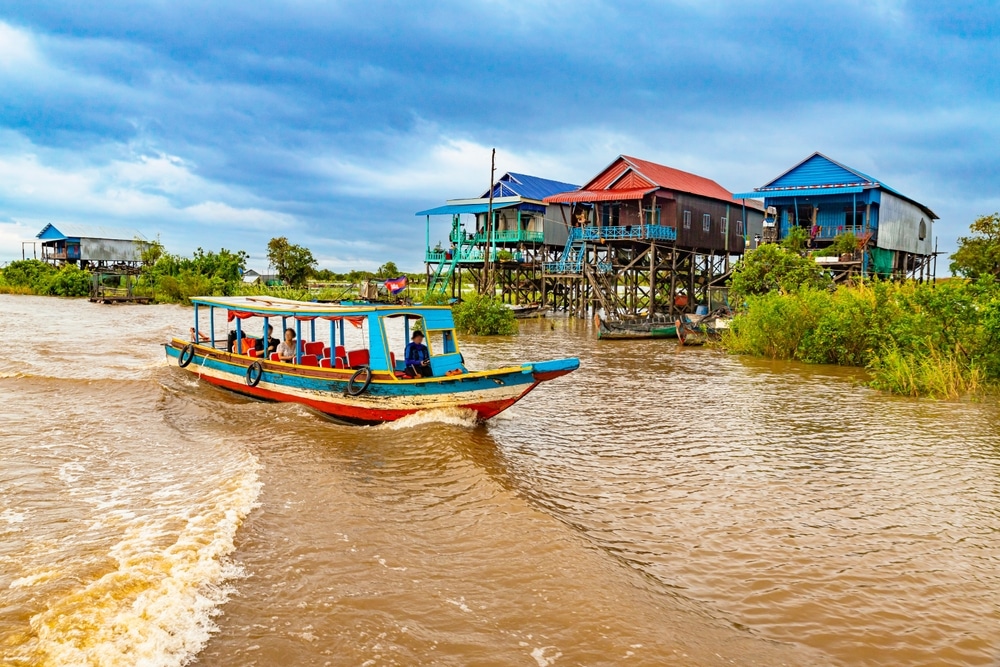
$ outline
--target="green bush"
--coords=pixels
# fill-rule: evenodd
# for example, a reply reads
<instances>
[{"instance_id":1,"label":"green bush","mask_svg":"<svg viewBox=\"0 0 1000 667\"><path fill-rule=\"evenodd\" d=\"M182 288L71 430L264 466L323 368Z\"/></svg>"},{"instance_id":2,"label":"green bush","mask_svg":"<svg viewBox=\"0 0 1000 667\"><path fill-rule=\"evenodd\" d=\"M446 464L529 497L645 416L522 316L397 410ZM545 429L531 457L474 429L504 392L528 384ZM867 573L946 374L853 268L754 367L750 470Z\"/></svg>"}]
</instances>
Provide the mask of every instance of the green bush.
<instances>
[{"instance_id":1,"label":"green bush","mask_svg":"<svg viewBox=\"0 0 1000 667\"><path fill-rule=\"evenodd\" d=\"M10 262L3 270L4 281L9 285L27 287L34 289L36 285L47 284L49 277L57 272L56 268L49 264L40 260L21 260Z\"/></svg>"},{"instance_id":2,"label":"green bush","mask_svg":"<svg viewBox=\"0 0 1000 667\"><path fill-rule=\"evenodd\" d=\"M777 290L789 293L797 290L801 287L823 288L832 284L829 277L814 260L802 257L796 252L775 244L765 244L746 253L743 258L734 268L729 283L729 295L731 303L738 304L748 297L756 295L762 295Z\"/></svg>"},{"instance_id":3,"label":"green bush","mask_svg":"<svg viewBox=\"0 0 1000 667\"><path fill-rule=\"evenodd\" d=\"M40 284L35 293L58 296L71 297L80 297L87 296L91 293L92 283L92 275L87 271L81 269L73 264L67 264L56 273L49 276L43 290Z\"/></svg>"},{"instance_id":4,"label":"green bush","mask_svg":"<svg viewBox=\"0 0 1000 667\"><path fill-rule=\"evenodd\" d=\"M871 282L853 286L842 286L833 292L804 287L790 293L775 292L747 297L745 309L736 315L722 342L732 352L773 358L866 367L871 374L871 387L902 394L952 397L1000 386L1000 287L988 278L977 283L955 280L937 284Z\"/></svg>"},{"instance_id":5,"label":"green bush","mask_svg":"<svg viewBox=\"0 0 1000 667\"><path fill-rule=\"evenodd\" d=\"M508 308L497 298L484 295L474 295L454 307L454 318L457 329L462 332L478 335L514 335L518 333L517 323L512 311Z\"/></svg>"}]
</instances>

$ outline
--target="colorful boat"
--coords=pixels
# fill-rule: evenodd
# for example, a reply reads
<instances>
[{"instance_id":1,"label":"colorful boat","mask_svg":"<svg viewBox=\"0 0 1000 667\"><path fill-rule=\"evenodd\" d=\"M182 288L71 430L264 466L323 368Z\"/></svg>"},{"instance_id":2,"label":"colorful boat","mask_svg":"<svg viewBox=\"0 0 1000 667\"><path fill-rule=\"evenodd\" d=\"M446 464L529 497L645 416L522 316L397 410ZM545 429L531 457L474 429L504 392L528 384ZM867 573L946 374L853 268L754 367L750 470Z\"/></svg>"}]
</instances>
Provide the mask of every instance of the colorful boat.
<instances>
[{"instance_id":1,"label":"colorful boat","mask_svg":"<svg viewBox=\"0 0 1000 667\"><path fill-rule=\"evenodd\" d=\"M478 372L467 369L456 339L451 309L444 306L347 305L304 302L268 297L196 297L190 340L175 338L164 345L168 358L210 384L263 400L297 402L338 419L364 425L392 421L425 410L458 407L473 411L481 421L492 418L516 402L541 383L577 370L580 362L575 358L528 363ZM402 359L405 344L410 338L411 325L417 322L425 334L430 356L430 377L409 377ZM287 364L268 351L286 329L292 328L296 334L295 359ZM217 336L219 320L234 324L224 337ZM248 330L259 326L262 335L255 337Z\"/></svg>"}]
</instances>

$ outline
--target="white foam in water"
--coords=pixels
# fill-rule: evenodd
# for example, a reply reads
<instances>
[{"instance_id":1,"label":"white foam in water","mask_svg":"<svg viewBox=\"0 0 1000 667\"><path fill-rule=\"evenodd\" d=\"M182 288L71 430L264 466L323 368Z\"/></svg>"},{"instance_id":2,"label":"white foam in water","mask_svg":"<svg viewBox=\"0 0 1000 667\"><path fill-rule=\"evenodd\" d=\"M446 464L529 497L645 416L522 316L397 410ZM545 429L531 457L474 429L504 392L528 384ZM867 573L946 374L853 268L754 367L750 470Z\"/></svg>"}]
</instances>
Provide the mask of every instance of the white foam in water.
<instances>
[{"instance_id":1,"label":"white foam in water","mask_svg":"<svg viewBox=\"0 0 1000 667\"><path fill-rule=\"evenodd\" d=\"M225 582L244 575L238 566L227 559L234 549L234 537L245 516L254 508L261 486L257 473L259 465L249 453L235 473L203 503L178 532L168 531L161 525L132 525L109 554L118 567L101 577L50 602L48 609L29 620L36 639L21 647L16 658L27 664L75 665L90 664L147 667L169 667L187 664L203 647L216 627L212 619L233 590ZM45 578L45 572L18 581L20 586L29 586ZM170 544L163 544L168 535L175 537Z\"/></svg>"},{"instance_id":2,"label":"white foam in water","mask_svg":"<svg viewBox=\"0 0 1000 667\"><path fill-rule=\"evenodd\" d=\"M441 423L470 428L475 427L478 423L476 411L458 408L444 408L442 409L424 410L404 417L398 420L381 424L375 428L394 430L405 429L431 423Z\"/></svg>"}]
</instances>

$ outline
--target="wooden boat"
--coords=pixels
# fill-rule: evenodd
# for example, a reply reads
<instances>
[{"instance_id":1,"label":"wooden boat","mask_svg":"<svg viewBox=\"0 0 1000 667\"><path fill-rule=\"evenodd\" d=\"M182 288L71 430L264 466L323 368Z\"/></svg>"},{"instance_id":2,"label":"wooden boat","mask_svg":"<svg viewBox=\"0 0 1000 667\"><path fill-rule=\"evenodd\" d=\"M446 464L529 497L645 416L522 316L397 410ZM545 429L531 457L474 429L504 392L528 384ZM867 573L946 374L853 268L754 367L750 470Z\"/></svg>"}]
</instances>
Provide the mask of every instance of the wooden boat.
<instances>
[{"instance_id":1,"label":"wooden boat","mask_svg":"<svg viewBox=\"0 0 1000 667\"><path fill-rule=\"evenodd\" d=\"M472 372L466 368L455 334L451 309L445 306L355 305L324 304L267 297L196 297L190 340L175 338L165 345L166 357L211 384L263 400L297 402L344 421L365 424L388 422L428 409L462 408L474 411L480 420L490 419L515 403L541 383L577 370L580 362L575 357ZM392 337L402 358L403 345L410 337L411 322L421 320L430 354L431 377L409 377L390 345ZM294 363L285 363L265 354L263 340L275 342L286 328L295 328L299 345ZM238 352L228 350L228 339L216 339L216 324L220 317L235 323L235 331L229 333ZM262 324L261 338L248 337L244 324ZM348 350L344 342L350 337L359 342L356 349ZM347 325L353 326L348 337Z\"/></svg>"},{"instance_id":2,"label":"wooden boat","mask_svg":"<svg viewBox=\"0 0 1000 667\"><path fill-rule=\"evenodd\" d=\"M506 304L506 306L513 314L516 319L526 319L536 317L544 317L545 313L541 308L541 303L533 303L529 304L521 304L517 305L511 304Z\"/></svg>"},{"instance_id":3,"label":"wooden boat","mask_svg":"<svg viewBox=\"0 0 1000 667\"><path fill-rule=\"evenodd\" d=\"M677 337L680 345L689 346L702 345L711 340L719 340L724 329L729 328L729 312L720 310L706 315L687 316L685 320L677 319L676 324Z\"/></svg>"},{"instance_id":4,"label":"wooden boat","mask_svg":"<svg viewBox=\"0 0 1000 667\"><path fill-rule=\"evenodd\" d=\"M598 338L602 340L632 340L637 339L676 338L677 334L676 321L660 320L607 320L597 315Z\"/></svg>"}]
</instances>

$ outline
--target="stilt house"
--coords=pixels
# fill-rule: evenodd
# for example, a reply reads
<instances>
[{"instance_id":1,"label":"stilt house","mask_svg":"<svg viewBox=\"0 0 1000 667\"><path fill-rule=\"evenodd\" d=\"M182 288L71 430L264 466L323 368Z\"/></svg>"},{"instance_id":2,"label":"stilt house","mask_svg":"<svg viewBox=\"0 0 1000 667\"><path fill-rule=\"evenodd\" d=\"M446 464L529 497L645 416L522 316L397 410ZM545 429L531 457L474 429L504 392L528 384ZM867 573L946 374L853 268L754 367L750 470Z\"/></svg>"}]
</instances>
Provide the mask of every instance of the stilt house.
<instances>
[{"instance_id":1,"label":"stilt house","mask_svg":"<svg viewBox=\"0 0 1000 667\"><path fill-rule=\"evenodd\" d=\"M816 152L776 178L751 192L736 194L734 198L762 198L768 214L762 240L766 242L784 240L795 227L806 232L811 247L821 250L830 245L840 234L851 233L857 238L857 258L844 257L844 265L856 261L863 273L918 277L931 274L930 261L934 255L933 221L939 218L932 210L872 177Z\"/></svg>"}]
</instances>

